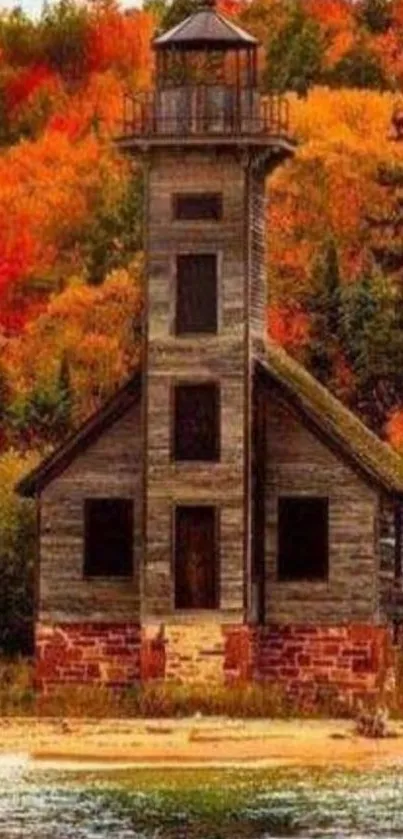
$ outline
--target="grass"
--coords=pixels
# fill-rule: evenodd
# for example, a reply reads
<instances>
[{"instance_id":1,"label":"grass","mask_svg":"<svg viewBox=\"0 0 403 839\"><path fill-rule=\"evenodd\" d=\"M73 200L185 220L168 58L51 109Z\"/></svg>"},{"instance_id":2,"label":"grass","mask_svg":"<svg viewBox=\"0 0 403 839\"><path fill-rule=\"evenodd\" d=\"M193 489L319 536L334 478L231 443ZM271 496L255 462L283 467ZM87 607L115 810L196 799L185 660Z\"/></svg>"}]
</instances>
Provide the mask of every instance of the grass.
<instances>
[{"instance_id":1,"label":"grass","mask_svg":"<svg viewBox=\"0 0 403 839\"><path fill-rule=\"evenodd\" d=\"M309 697L293 697L277 684L237 683L232 685L212 684L188 684L153 682L116 691L101 685L66 685L54 688L49 695L43 695L35 690L33 665L26 659L0 660L0 716L67 716L101 718L114 717L141 718L178 718L200 714L204 716L226 716L232 718L277 718L288 719L298 717L349 717L349 708L338 700L334 691L325 688L317 690L315 704Z\"/></svg>"},{"instance_id":2,"label":"grass","mask_svg":"<svg viewBox=\"0 0 403 839\"><path fill-rule=\"evenodd\" d=\"M73 684L54 687L48 695L42 694L34 688L34 668L31 660L22 658L12 659L0 658L0 716L25 716L54 717L67 716L101 718L113 717L142 718L178 718L200 714L204 716L222 716L247 719L270 718L286 719L299 718L350 718L353 710L350 703L341 701L335 689L328 685L320 686L305 695L293 695L278 683L235 683L230 685L197 683L187 684L156 681L117 690L97 684ZM390 704L391 717L403 720L403 652L397 659L397 691ZM369 710L373 710L385 700L380 694L378 701L374 699Z\"/></svg>"}]
</instances>

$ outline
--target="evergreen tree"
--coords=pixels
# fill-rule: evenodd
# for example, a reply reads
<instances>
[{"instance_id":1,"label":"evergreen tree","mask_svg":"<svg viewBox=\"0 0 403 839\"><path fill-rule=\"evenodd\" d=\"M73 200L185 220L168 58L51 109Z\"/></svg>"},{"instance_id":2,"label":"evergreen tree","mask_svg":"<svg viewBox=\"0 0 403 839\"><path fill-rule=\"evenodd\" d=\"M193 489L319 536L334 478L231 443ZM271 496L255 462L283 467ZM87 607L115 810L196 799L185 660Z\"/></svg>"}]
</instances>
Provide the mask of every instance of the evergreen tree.
<instances>
[{"instance_id":1,"label":"evergreen tree","mask_svg":"<svg viewBox=\"0 0 403 839\"><path fill-rule=\"evenodd\" d=\"M391 0L361 0L358 6L357 16L359 23L363 24L372 34L382 34L388 31L392 23L392 4Z\"/></svg>"},{"instance_id":2,"label":"evergreen tree","mask_svg":"<svg viewBox=\"0 0 403 839\"><path fill-rule=\"evenodd\" d=\"M185 19L199 10L203 4L202 0L174 0L167 8L161 19L160 31L163 32L168 30L180 23Z\"/></svg>"},{"instance_id":3,"label":"evergreen tree","mask_svg":"<svg viewBox=\"0 0 403 839\"><path fill-rule=\"evenodd\" d=\"M88 69L87 43L89 27L89 13L87 5L77 3L73 0L59 0L55 3L50 3L46 0L44 4L41 18L38 28L42 54L48 66L60 73L66 81L75 83L82 80Z\"/></svg>"},{"instance_id":4,"label":"evergreen tree","mask_svg":"<svg viewBox=\"0 0 403 839\"><path fill-rule=\"evenodd\" d=\"M403 165L396 161L378 167L376 178L384 197L379 207L375 204L368 207L366 215L367 233L371 249L375 259L381 270L387 274L397 275L401 282L403 278L403 243L402 239L403 225L403 205L402 200L403 178Z\"/></svg>"},{"instance_id":5,"label":"evergreen tree","mask_svg":"<svg viewBox=\"0 0 403 839\"><path fill-rule=\"evenodd\" d=\"M358 280L344 287L342 296L343 328L345 339L345 352L355 376L354 407L375 430L380 432L390 411L403 400L403 378L401 374L403 367L403 320L401 312L403 307L402 295L390 279L381 274L375 267L369 267Z\"/></svg>"},{"instance_id":6,"label":"evergreen tree","mask_svg":"<svg viewBox=\"0 0 403 839\"><path fill-rule=\"evenodd\" d=\"M60 402L59 409L57 413L58 426L62 435L66 434L71 429L72 417L73 396L71 383L70 366L67 354L68 353L64 352L61 359L58 382L58 387L60 398Z\"/></svg>"},{"instance_id":7,"label":"evergreen tree","mask_svg":"<svg viewBox=\"0 0 403 839\"><path fill-rule=\"evenodd\" d=\"M293 90L302 96L306 94L310 86L320 79L325 51L325 41L319 25L316 21L307 16L300 2L296 2L290 10L290 14L284 26L269 45L267 53L267 65L265 83L266 89L280 91Z\"/></svg>"},{"instance_id":8,"label":"evergreen tree","mask_svg":"<svg viewBox=\"0 0 403 839\"><path fill-rule=\"evenodd\" d=\"M380 60L365 44L357 44L352 47L335 65L326 75L325 80L333 87L342 87L362 89L376 89L383 90L388 87L388 81L382 68Z\"/></svg>"},{"instance_id":9,"label":"evergreen tree","mask_svg":"<svg viewBox=\"0 0 403 839\"><path fill-rule=\"evenodd\" d=\"M341 292L341 282L337 249L333 240L329 240L314 267L312 279L313 285L313 293L308 297L307 308L310 314L311 326L310 332L311 338L308 353L308 365L316 377L326 385L331 382L335 362L343 347L343 322Z\"/></svg>"},{"instance_id":10,"label":"evergreen tree","mask_svg":"<svg viewBox=\"0 0 403 839\"><path fill-rule=\"evenodd\" d=\"M90 226L83 230L83 249L86 254L85 259L88 278L88 282L93 285L101 285L108 273L115 269L126 267L130 264L134 255L142 248L143 220L143 183L141 171L136 171L130 179L126 190L120 201L110 206L101 203L98 211Z\"/></svg>"}]
</instances>

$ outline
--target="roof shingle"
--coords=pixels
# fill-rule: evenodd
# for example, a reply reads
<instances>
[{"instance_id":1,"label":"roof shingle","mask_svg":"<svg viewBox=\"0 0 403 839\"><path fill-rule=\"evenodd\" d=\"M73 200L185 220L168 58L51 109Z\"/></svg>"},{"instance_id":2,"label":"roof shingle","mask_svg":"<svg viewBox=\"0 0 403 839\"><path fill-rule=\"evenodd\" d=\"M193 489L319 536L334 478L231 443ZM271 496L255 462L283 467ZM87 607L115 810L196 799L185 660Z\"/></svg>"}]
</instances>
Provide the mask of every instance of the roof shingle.
<instances>
[{"instance_id":1,"label":"roof shingle","mask_svg":"<svg viewBox=\"0 0 403 839\"><path fill-rule=\"evenodd\" d=\"M258 42L254 37L222 16L212 8L204 8L182 21L171 29L156 37L153 42L153 46L160 49L172 47L186 49L218 49L243 48L257 46Z\"/></svg>"}]
</instances>

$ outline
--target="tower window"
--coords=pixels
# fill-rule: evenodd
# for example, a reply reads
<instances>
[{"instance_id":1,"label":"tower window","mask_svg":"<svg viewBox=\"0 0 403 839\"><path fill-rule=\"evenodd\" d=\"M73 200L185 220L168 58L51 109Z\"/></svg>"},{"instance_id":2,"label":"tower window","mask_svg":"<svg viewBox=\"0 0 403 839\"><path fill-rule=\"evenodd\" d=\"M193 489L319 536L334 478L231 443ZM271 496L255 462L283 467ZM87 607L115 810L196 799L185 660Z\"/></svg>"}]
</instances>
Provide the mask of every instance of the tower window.
<instances>
[{"instance_id":1,"label":"tower window","mask_svg":"<svg viewBox=\"0 0 403 839\"><path fill-rule=\"evenodd\" d=\"M93 577L128 577L132 576L133 560L133 503L132 499L86 499L84 505L84 576Z\"/></svg>"},{"instance_id":2,"label":"tower window","mask_svg":"<svg viewBox=\"0 0 403 839\"><path fill-rule=\"evenodd\" d=\"M218 461L220 456L220 410L219 387L214 383L204 383L196 385L179 385L175 387L174 398L173 459L179 461Z\"/></svg>"},{"instance_id":3,"label":"tower window","mask_svg":"<svg viewBox=\"0 0 403 839\"><path fill-rule=\"evenodd\" d=\"M218 193L178 193L173 195L173 215L176 220L212 220L216 221L221 219L223 210L222 198L222 194Z\"/></svg>"},{"instance_id":4,"label":"tower window","mask_svg":"<svg viewBox=\"0 0 403 839\"><path fill-rule=\"evenodd\" d=\"M217 333L217 258L215 254L185 254L177 257L176 309L175 330L177 335L189 333Z\"/></svg>"},{"instance_id":5,"label":"tower window","mask_svg":"<svg viewBox=\"0 0 403 839\"><path fill-rule=\"evenodd\" d=\"M217 511L213 506L181 506L176 508L175 515L175 609L213 609L218 607L218 560Z\"/></svg>"},{"instance_id":6,"label":"tower window","mask_svg":"<svg viewBox=\"0 0 403 839\"><path fill-rule=\"evenodd\" d=\"M278 579L283 581L292 580L326 580L328 576L329 556L329 507L327 498L299 497L279 498L278 507Z\"/></svg>"}]
</instances>

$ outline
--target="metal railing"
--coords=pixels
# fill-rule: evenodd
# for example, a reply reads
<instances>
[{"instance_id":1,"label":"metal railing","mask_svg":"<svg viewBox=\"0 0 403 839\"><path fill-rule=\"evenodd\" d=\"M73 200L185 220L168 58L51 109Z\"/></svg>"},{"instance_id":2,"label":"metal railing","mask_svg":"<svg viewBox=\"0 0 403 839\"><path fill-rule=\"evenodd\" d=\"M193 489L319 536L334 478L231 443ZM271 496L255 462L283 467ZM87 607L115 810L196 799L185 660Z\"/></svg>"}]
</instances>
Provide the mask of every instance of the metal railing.
<instances>
[{"instance_id":1,"label":"metal railing","mask_svg":"<svg viewBox=\"0 0 403 839\"><path fill-rule=\"evenodd\" d=\"M289 105L287 100L279 95L260 96L259 92L254 89L241 89L225 86L203 86L197 85L172 88L136 95L126 94L124 98L122 133L124 137L168 137L183 136L187 137L223 135L228 136L235 135L288 136L289 128Z\"/></svg>"}]
</instances>

